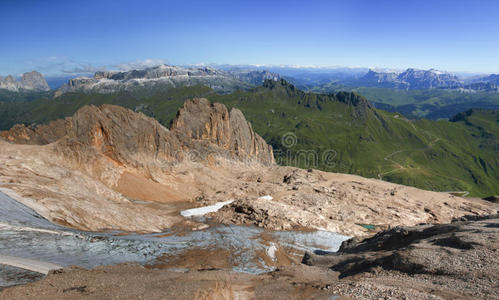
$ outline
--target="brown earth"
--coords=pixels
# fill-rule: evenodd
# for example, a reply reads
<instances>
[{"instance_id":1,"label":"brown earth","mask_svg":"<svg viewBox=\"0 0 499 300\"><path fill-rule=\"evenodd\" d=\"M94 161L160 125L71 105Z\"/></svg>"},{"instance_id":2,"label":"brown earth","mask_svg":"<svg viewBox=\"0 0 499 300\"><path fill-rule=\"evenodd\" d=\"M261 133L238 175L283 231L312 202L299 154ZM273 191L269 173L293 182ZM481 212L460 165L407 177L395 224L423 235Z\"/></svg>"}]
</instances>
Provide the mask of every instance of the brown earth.
<instances>
[{"instance_id":1,"label":"brown earth","mask_svg":"<svg viewBox=\"0 0 499 300\"><path fill-rule=\"evenodd\" d=\"M179 256L160 258L156 264L145 267L132 264L100 267L90 270L75 268L55 272L38 282L6 289L0 295L0 299L124 298L169 299L330 299L334 296L344 295L343 299L499 299L498 288L499 276L496 269L499 262L499 215L480 218L474 216L457 220L451 224L425 225L393 228L366 239L355 238L343 243L338 253L322 255L307 254L302 258L305 265L293 262L272 272L260 275L236 273L229 270L232 265L226 251L199 249L191 249Z\"/></svg>"},{"instance_id":2,"label":"brown earth","mask_svg":"<svg viewBox=\"0 0 499 300\"><path fill-rule=\"evenodd\" d=\"M226 270L208 270L196 271L151 269L132 264L125 264L116 266L100 267L90 270L76 268L55 272L42 280L31 284L6 289L0 295L0 299L107 299L111 298L130 299L297 299L330 299L334 295L332 291L327 289L329 278L334 272L306 266L297 266L272 273L260 275L253 275L233 272ZM345 300L351 298L342 297L337 300Z\"/></svg>"}]
</instances>

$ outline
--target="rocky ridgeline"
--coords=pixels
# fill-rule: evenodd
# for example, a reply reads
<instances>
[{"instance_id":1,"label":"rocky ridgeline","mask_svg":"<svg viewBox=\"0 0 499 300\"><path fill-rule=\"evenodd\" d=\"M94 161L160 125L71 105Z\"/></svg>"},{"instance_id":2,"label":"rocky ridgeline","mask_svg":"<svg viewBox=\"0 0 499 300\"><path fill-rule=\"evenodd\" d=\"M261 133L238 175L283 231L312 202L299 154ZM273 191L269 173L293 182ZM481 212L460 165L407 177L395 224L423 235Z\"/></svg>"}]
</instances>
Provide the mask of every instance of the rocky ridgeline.
<instances>
[{"instance_id":1,"label":"rocky ridgeline","mask_svg":"<svg viewBox=\"0 0 499 300\"><path fill-rule=\"evenodd\" d=\"M176 87L187 86L204 85L209 87L220 93L225 93L232 92L239 89L249 89L252 85L227 72L209 67L186 67L163 65L139 70L134 70L122 72L107 72L101 71L94 74L93 78L85 77L74 78L70 80L57 91L56 96L69 92L100 93L111 93L121 91L127 91L131 92L138 91L142 94Z\"/></svg>"},{"instance_id":2,"label":"rocky ridgeline","mask_svg":"<svg viewBox=\"0 0 499 300\"><path fill-rule=\"evenodd\" d=\"M453 74L432 69L428 70L421 70L410 68L402 72L398 71L385 71L370 69L367 74L352 83L361 86L366 86L388 88L405 89L410 90L438 88L445 89L453 89L479 91L486 91L495 92L499 91L499 74L493 74L468 80L462 79Z\"/></svg>"},{"instance_id":3,"label":"rocky ridgeline","mask_svg":"<svg viewBox=\"0 0 499 300\"><path fill-rule=\"evenodd\" d=\"M242 184L232 173L248 169L265 169L274 165L273 150L253 130L240 111L236 109L228 110L223 104L211 104L207 99L186 100L170 130L154 119L125 108L111 105L93 106L84 106L71 117L35 127L16 125L10 131L0 132L0 187L9 189L21 197L21 201L52 222L78 229L96 231L107 229L117 229L127 231L158 232L184 221L178 209L203 204L191 202L206 198L210 203L230 199ZM173 203L166 206L161 203ZM177 207L175 203L183 203Z\"/></svg>"},{"instance_id":4,"label":"rocky ridgeline","mask_svg":"<svg viewBox=\"0 0 499 300\"><path fill-rule=\"evenodd\" d=\"M170 130L161 125L154 119L119 106L107 105L82 107L71 117L35 127L20 125L16 125L8 131L0 132L0 136L13 143L42 145L57 142L56 149L70 158L93 160L96 155L103 155L120 164L135 167L145 167L153 162L164 163L173 163L189 156L193 159L205 160L210 155L220 156L231 159L242 160L248 159L269 165L274 163L272 148L255 132L240 110L234 108L229 111L223 104L215 103L211 104L208 100L201 98L186 101L178 112Z\"/></svg>"},{"instance_id":5,"label":"rocky ridgeline","mask_svg":"<svg viewBox=\"0 0 499 300\"><path fill-rule=\"evenodd\" d=\"M243 81L258 86L262 85L263 82L267 80L277 81L281 79L280 75L276 73L263 70L262 71L256 70L232 70L234 71L229 71L230 74Z\"/></svg>"},{"instance_id":6,"label":"rocky ridgeline","mask_svg":"<svg viewBox=\"0 0 499 300\"><path fill-rule=\"evenodd\" d=\"M432 69L428 70L420 70L409 68L403 72L389 71L378 71L370 69L369 72L358 80L357 84L363 86L368 86L403 89L420 89L443 88L450 89L461 88L464 86L464 82L454 75L449 73Z\"/></svg>"},{"instance_id":7,"label":"rocky ridgeline","mask_svg":"<svg viewBox=\"0 0 499 300\"><path fill-rule=\"evenodd\" d=\"M11 74L5 77L0 76L0 89L6 89L10 91L14 91L16 92L24 90L27 91L46 91L50 90L50 89L43 75L35 71L24 73L22 76L20 81L16 80Z\"/></svg>"}]
</instances>

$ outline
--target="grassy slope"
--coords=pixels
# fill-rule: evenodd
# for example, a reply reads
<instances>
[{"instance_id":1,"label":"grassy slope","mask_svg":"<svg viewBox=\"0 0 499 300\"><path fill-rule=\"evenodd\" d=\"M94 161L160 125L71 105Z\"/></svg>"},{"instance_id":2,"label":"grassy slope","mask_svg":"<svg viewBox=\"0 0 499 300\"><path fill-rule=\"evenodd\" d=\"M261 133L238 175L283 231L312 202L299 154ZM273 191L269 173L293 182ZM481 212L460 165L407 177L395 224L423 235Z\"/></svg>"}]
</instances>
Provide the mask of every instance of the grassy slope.
<instances>
[{"instance_id":1,"label":"grassy slope","mask_svg":"<svg viewBox=\"0 0 499 300\"><path fill-rule=\"evenodd\" d=\"M499 109L499 93L489 92L480 92L468 93L456 91L440 89L412 90L405 90L385 88L367 87L349 87L334 82L311 88L313 92L331 92L339 90L347 90L356 92L364 96L379 107L386 110L399 112L409 117L418 118L423 117L429 119L450 118L458 113L469 109L478 107L490 109Z\"/></svg>"},{"instance_id":2,"label":"grassy slope","mask_svg":"<svg viewBox=\"0 0 499 300\"><path fill-rule=\"evenodd\" d=\"M41 123L73 114L80 107L86 104L99 104L108 103L117 104L152 115L167 127L177 111L186 98L201 96L241 109L256 131L273 146L279 163L308 168L318 168L323 170L357 174L377 178L381 173L383 179L427 189L447 191L470 191L472 195L485 196L499 193L499 162L497 156L499 149L498 111L474 110L451 122L422 120L410 121L397 114L375 109L362 97L355 94L341 93L333 96L304 93L284 83L267 83L267 87L260 87L248 92L239 91L229 95L219 95L204 87L195 87L174 89L149 97L137 98L129 94L95 95L68 94L56 99L39 100L22 104L4 103L0 105L0 130L22 121ZM288 138L283 144L283 136Z\"/></svg>"}]
</instances>

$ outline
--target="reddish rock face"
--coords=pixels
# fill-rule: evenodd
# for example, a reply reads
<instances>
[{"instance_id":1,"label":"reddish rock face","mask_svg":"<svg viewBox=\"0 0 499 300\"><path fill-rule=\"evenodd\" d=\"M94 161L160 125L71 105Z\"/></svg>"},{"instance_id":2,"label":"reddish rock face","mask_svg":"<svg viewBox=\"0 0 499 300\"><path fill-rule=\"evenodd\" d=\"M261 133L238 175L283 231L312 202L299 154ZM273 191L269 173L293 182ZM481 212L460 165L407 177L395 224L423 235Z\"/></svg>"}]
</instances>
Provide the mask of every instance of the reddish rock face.
<instances>
[{"instance_id":1,"label":"reddish rock face","mask_svg":"<svg viewBox=\"0 0 499 300\"><path fill-rule=\"evenodd\" d=\"M47 124L41 125L35 127L27 126L23 124L17 124L7 131L0 131L0 136L6 140L18 144L45 145L56 141L67 134L71 126L71 119L69 118L52 121Z\"/></svg>"},{"instance_id":2,"label":"reddish rock face","mask_svg":"<svg viewBox=\"0 0 499 300\"><path fill-rule=\"evenodd\" d=\"M170 130L159 124L156 120L122 107L113 105L91 106L82 107L70 119L53 121L46 125L40 125L33 128L17 124L8 131L0 132L0 136L13 143L43 145L58 141L56 149L69 157L78 157L90 160L97 154L101 154L119 164L134 167L145 167L153 162L163 162L172 163L180 161L191 151L195 152L197 157L204 159L210 156L217 155L236 160L250 160L269 165L274 163L272 148L258 135L253 131L251 125L237 108L229 112L223 104L217 103L212 104L206 99L197 99L187 100L178 112Z\"/></svg>"},{"instance_id":3,"label":"reddish rock face","mask_svg":"<svg viewBox=\"0 0 499 300\"><path fill-rule=\"evenodd\" d=\"M273 164L274 162L272 147L266 144L263 138L254 132L249 122L245 118L241 111L234 108L229 112L224 104L216 103L211 104L208 100L202 98L198 99L187 100L178 112L177 117L172 124L172 131L176 132L180 139L184 140L186 137L198 142L204 141L228 151L239 158L256 158L259 162L267 164Z\"/></svg>"}]
</instances>

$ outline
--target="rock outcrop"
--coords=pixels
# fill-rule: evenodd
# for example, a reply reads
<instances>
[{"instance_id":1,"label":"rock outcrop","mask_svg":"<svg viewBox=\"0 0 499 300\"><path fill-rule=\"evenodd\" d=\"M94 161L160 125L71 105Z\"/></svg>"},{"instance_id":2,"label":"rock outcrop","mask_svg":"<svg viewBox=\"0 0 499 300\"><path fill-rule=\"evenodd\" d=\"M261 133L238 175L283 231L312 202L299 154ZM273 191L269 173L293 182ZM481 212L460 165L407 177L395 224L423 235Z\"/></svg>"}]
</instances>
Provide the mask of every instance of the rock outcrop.
<instances>
[{"instance_id":1,"label":"rock outcrop","mask_svg":"<svg viewBox=\"0 0 499 300\"><path fill-rule=\"evenodd\" d=\"M1 187L10 189L24 197L34 198L25 203L48 219L61 224L87 230L117 227L126 230L147 230L156 231L169 226L179 217L175 207L162 208L151 204L149 216L137 217L138 212L147 208L134 206L133 201L164 203L189 202L205 193L215 194L229 179L219 171L239 164L264 167L274 163L272 149L253 130L240 111L236 109L229 111L221 104L211 104L205 99L188 100L180 110L171 130L164 127L154 119L122 107L110 105L86 106L78 110L72 117L33 127L18 125L0 134L8 143L0 141L2 165L0 169ZM126 215L135 217L126 221ZM139 210L131 212L133 206Z\"/></svg>"},{"instance_id":2,"label":"rock outcrop","mask_svg":"<svg viewBox=\"0 0 499 300\"><path fill-rule=\"evenodd\" d=\"M272 147L267 144L264 139L254 132L251 125L245 118L240 110L233 108L229 111L223 104L216 103L210 104L208 100L200 98L187 101L179 111L176 118L172 124L172 129L182 141L192 140L198 142L204 141L230 151L240 158L257 158L257 160L266 164L273 164L274 162Z\"/></svg>"},{"instance_id":3,"label":"rock outcrop","mask_svg":"<svg viewBox=\"0 0 499 300\"><path fill-rule=\"evenodd\" d=\"M424 223L448 223L455 217L466 215L472 211L477 215L495 213L499 208L496 204L482 200L457 197L446 193L432 192L372 179L363 178L359 176L283 167L275 167L265 176L254 178L255 186L261 188L255 191L259 196L270 195L271 197L242 196L232 203L219 210L213 217L221 223L252 225L274 230L291 230L299 228L314 228L337 232L351 236L365 236L397 224L409 226Z\"/></svg>"},{"instance_id":4,"label":"rock outcrop","mask_svg":"<svg viewBox=\"0 0 499 300\"><path fill-rule=\"evenodd\" d=\"M499 263L499 214L482 217L472 216L468 218L464 217L450 224L428 225L422 225L411 227L396 227L366 239L355 238L345 241L337 253L321 255L309 253L305 254L302 262L308 265L323 267L339 272L341 277L347 278L353 276L357 276L357 280L364 283L368 281L375 284L396 287L400 287L396 282L404 282L403 288L420 292L430 292L448 299L464 298L469 299L495 299L499 296L496 284L499 279L496 267Z\"/></svg>"},{"instance_id":5,"label":"rock outcrop","mask_svg":"<svg viewBox=\"0 0 499 300\"><path fill-rule=\"evenodd\" d=\"M66 118L52 121L47 124L43 124L36 126L27 126L23 124L17 124L7 131L0 131L0 136L6 140L16 144L20 144L43 145L53 143L67 134L71 125L71 118Z\"/></svg>"},{"instance_id":6,"label":"rock outcrop","mask_svg":"<svg viewBox=\"0 0 499 300\"><path fill-rule=\"evenodd\" d=\"M0 136L9 141L19 144L46 145L59 140L56 147L60 153L66 153L68 157L80 157L85 153L89 158L97 154L102 154L123 165L136 167L144 167L152 162L167 163L179 162L190 152L199 159L204 159L211 154L230 159L246 160L270 165L274 163L272 147L253 131L252 127L240 110L234 108L229 111L223 104L217 103L211 104L207 99L199 98L186 101L179 110L170 130L161 125L154 119L119 106L109 105L81 107L72 117L36 126L16 125L9 130L0 132Z\"/></svg>"},{"instance_id":7,"label":"rock outcrop","mask_svg":"<svg viewBox=\"0 0 499 300\"><path fill-rule=\"evenodd\" d=\"M17 81L13 76L9 75L5 77L0 77L0 89L6 89L12 91L23 91L21 90L30 91L46 91L50 90L50 89L43 75L35 71L31 71L33 72L28 72L23 74L20 81Z\"/></svg>"}]
</instances>

